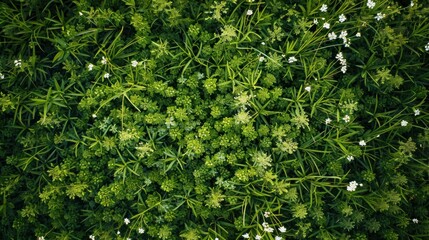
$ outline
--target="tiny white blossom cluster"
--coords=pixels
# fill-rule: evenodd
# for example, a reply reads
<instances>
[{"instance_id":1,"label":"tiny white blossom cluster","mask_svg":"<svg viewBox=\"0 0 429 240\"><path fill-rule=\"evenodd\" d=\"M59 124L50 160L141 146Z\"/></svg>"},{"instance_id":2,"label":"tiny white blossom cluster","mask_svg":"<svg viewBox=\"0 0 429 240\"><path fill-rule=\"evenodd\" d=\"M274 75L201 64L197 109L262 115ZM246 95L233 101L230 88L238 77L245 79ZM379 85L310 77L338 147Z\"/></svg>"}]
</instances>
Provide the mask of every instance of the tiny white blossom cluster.
<instances>
[{"instance_id":1,"label":"tiny white blossom cluster","mask_svg":"<svg viewBox=\"0 0 429 240\"><path fill-rule=\"evenodd\" d=\"M401 126L406 127L408 125L408 121L404 120L403 120L400 122Z\"/></svg>"},{"instance_id":2,"label":"tiny white blossom cluster","mask_svg":"<svg viewBox=\"0 0 429 240\"><path fill-rule=\"evenodd\" d=\"M345 122L346 123L350 122L350 116L348 115L346 115L342 118Z\"/></svg>"},{"instance_id":3,"label":"tiny white blossom cluster","mask_svg":"<svg viewBox=\"0 0 429 240\"><path fill-rule=\"evenodd\" d=\"M296 57L294 56L288 58L288 63L292 63L297 61Z\"/></svg>"},{"instance_id":4,"label":"tiny white blossom cluster","mask_svg":"<svg viewBox=\"0 0 429 240\"><path fill-rule=\"evenodd\" d=\"M5 78L4 74L0 73L0 79L4 79Z\"/></svg>"},{"instance_id":5,"label":"tiny white blossom cluster","mask_svg":"<svg viewBox=\"0 0 429 240\"><path fill-rule=\"evenodd\" d=\"M339 60L341 65L342 65L341 70L341 72L345 73L347 70L347 62L346 60L343 56L342 52L340 52L336 55L336 59Z\"/></svg>"},{"instance_id":6,"label":"tiny white blossom cluster","mask_svg":"<svg viewBox=\"0 0 429 240\"><path fill-rule=\"evenodd\" d=\"M339 22L341 22L341 23L347 20L346 16L343 14L342 13L339 17Z\"/></svg>"},{"instance_id":7,"label":"tiny white blossom cluster","mask_svg":"<svg viewBox=\"0 0 429 240\"><path fill-rule=\"evenodd\" d=\"M248 11L247 9L246 15L251 16L253 14L253 10L249 9Z\"/></svg>"},{"instance_id":8,"label":"tiny white blossom cluster","mask_svg":"<svg viewBox=\"0 0 429 240\"><path fill-rule=\"evenodd\" d=\"M373 9L374 8L376 3L374 2L375 1L369 0L367 2L367 7L371 9Z\"/></svg>"},{"instance_id":9,"label":"tiny white blossom cluster","mask_svg":"<svg viewBox=\"0 0 429 240\"><path fill-rule=\"evenodd\" d=\"M419 109L415 109L414 112L414 116L416 116L420 115L420 110Z\"/></svg>"},{"instance_id":10,"label":"tiny white blossom cluster","mask_svg":"<svg viewBox=\"0 0 429 240\"><path fill-rule=\"evenodd\" d=\"M380 12L378 13L377 14L374 18L378 21L379 21L385 17L385 14Z\"/></svg>"},{"instance_id":11,"label":"tiny white blossom cluster","mask_svg":"<svg viewBox=\"0 0 429 240\"><path fill-rule=\"evenodd\" d=\"M322 4L321 8L320 9L321 12L327 12L328 8L329 7L325 4Z\"/></svg>"},{"instance_id":12,"label":"tiny white blossom cluster","mask_svg":"<svg viewBox=\"0 0 429 240\"><path fill-rule=\"evenodd\" d=\"M359 143L360 146L366 146L366 142L364 140L360 140Z\"/></svg>"},{"instance_id":13,"label":"tiny white blossom cluster","mask_svg":"<svg viewBox=\"0 0 429 240\"><path fill-rule=\"evenodd\" d=\"M429 41L425 46L425 50L428 51L429 51Z\"/></svg>"},{"instance_id":14,"label":"tiny white blossom cluster","mask_svg":"<svg viewBox=\"0 0 429 240\"><path fill-rule=\"evenodd\" d=\"M326 118L325 121L326 126L327 125L331 123L333 121L329 118Z\"/></svg>"},{"instance_id":15,"label":"tiny white blossom cluster","mask_svg":"<svg viewBox=\"0 0 429 240\"><path fill-rule=\"evenodd\" d=\"M95 236L94 235L90 235L89 237L91 240L95 240Z\"/></svg>"},{"instance_id":16,"label":"tiny white blossom cluster","mask_svg":"<svg viewBox=\"0 0 429 240\"><path fill-rule=\"evenodd\" d=\"M416 224L420 221L416 218L413 218L412 221L412 222Z\"/></svg>"},{"instance_id":17,"label":"tiny white blossom cluster","mask_svg":"<svg viewBox=\"0 0 429 240\"><path fill-rule=\"evenodd\" d=\"M363 185L362 183L358 183L355 181L351 181L347 187L347 191L355 191L358 186L362 187Z\"/></svg>"},{"instance_id":18,"label":"tiny white blossom cluster","mask_svg":"<svg viewBox=\"0 0 429 240\"><path fill-rule=\"evenodd\" d=\"M350 155L348 155L347 158L347 159L350 163L353 159L354 161L354 157Z\"/></svg>"},{"instance_id":19,"label":"tiny white blossom cluster","mask_svg":"<svg viewBox=\"0 0 429 240\"><path fill-rule=\"evenodd\" d=\"M22 62L21 59L16 59L18 60L14 60L15 67L21 67L22 66Z\"/></svg>"}]
</instances>

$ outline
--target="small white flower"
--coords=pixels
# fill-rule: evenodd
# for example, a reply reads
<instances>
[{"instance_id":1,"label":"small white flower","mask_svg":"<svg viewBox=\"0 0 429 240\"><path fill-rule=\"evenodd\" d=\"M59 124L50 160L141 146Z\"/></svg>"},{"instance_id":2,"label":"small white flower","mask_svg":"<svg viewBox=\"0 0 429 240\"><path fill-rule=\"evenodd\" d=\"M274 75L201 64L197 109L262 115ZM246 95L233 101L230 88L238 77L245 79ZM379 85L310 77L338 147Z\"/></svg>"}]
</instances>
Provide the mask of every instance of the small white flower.
<instances>
[{"instance_id":1,"label":"small white flower","mask_svg":"<svg viewBox=\"0 0 429 240\"><path fill-rule=\"evenodd\" d=\"M251 237L248 235L250 234L246 233L242 235L242 237L247 239Z\"/></svg>"},{"instance_id":2,"label":"small white flower","mask_svg":"<svg viewBox=\"0 0 429 240\"><path fill-rule=\"evenodd\" d=\"M346 73L347 69L347 66L342 66L341 68L341 72Z\"/></svg>"},{"instance_id":3,"label":"small white flower","mask_svg":"<svg viewBox=\"0 0 429 240\"><path fill-rule=\"evenodd\" d=\"M107 78L106 79L110 78L110 74L109 73L105 73L103 76L103 78Z\"/></svg>"},{"instance_id":4,"label":"small white flower","mask_svg":"<svg viewBox=\"0 0 429 240\"><path fill-rule=\"evenodd\" d=\"M288 58L288 63L292 63L297 61L296 57L293 56Z\"/></svg>"},{"instance_id":5,"label":"small white flower","mask_svg":"<svg viewBox=\"0 0 429 240\"><path fill-rule=\"evenodd\" d=\"M79 12L79 15L82 16L84 14L81 12Z\"/></svg>"},{"instance_id":6,"label":"small white flower","mask_svg":"<svg viewBox=\"0 0 429 240\"><path fill-rule=\"evenodd\" d=\"M377 14L374 18L378 21L379 21L385 17L385 14L382 13L381 12L377 13Z\"/></svg>"},{"instance_id":7,"label":"small white flower","mask_svg":"<svg viewBox=\"0 0 429 240\"><path fill-rule=\"evenodd\" d=\"M138 231L138 233L142 234L146 231L142 228L139 228Z\"/></svg>"},{"instance_id":8,"label":"small white flower","mask_svg":"<svg viewBox=\"0 0 429 240\"><path fill-rule=\"evenodd\" d=\"M95 240L95 236L94 235L90 235L89 237L91 240Z\"/></svg>"},{"instance_id":9,"label":"small white flower","mask_svg":"<svg viewBox=\"0 0 429 240\"><path fill-rule=\"evenodd\" d=\"M334 33L336 32L332 32L328 34L328 36L329 40L333 40L337 39L337 35Z\"/></svg>"},{"instance_id":10,"label":"small white flower","mask_svg":"<svg viewBox=\"0 0 429 240\"><path fill-rule=\"evenodd\" d=\"M360 140L359 143L360 146L366 146L366 142L364 140Z\"/></svg>"},{"instance_id":11,"label":"small white flower","mask_svg":"<svg viewBox=\"0 0 429 240\"><path fill-rule=\"evenodd\" d=\"M326 118L325 121L326 126L327 125L331 123L333 121L329 118Z\"/></svg>"},{"instance_id":12,"label":"small white flower","mask_svg":"<svg viewBox=\"0 0 429 240\"><path fill-rule=\"evenodd\" d=\"M4 79L5 78L4 74L0 73L0 79Z\"/></svg>"},{"instance_id":13,"label":"small white flower","mask_svg":"<svg viewBox=\"0 0 429 240\"><path fill-rule=\"evenodd\" d=\"M350 116L349 115L345 115L342 119L347 123L350 122Z\"/></svg>"},{"instance_id":14,"label":"small white flower","mask_svg":"<svg viewBox=\"0 0 429 240\"><path fill-rule=\"evenodd\" d=\"M346 18L344 14L341 14L339 17L339 22L341 22L341 23L345 21L346 21L347 18Z\"/></svg>"},{"instance_id":15,"label":"small white flower","mask_svg":"<svg viewBox=\"0 0 429 240\"><path fill-rule=\"evenodd\" d=\"M361 33L359 32L357 32L355 36L357 37L361 37Z\"/></svg>"},{"instance_id":16,"label":"small white flower","mask_svg":"<svg viewBox=\"0 0 429 240\"><path fill-rule=\"evenodd\" d=\"M278 229L281 233L285 233L287 229L283 226L279 227Z\"/></svg>"},{"instance_id":17,"label":"small white flower","mask_svg":"<svg viewBox=\"0 0 429 240\"><path fill-rule=\"evenodd\" d=\"M248 11L247 9L246 15L251 16L253 14L253 10L249 9Z\"/></svg>"},{"instance_id":18,"label":"small white flower","mask_svg":"<svg viewBox=\"0 0 429 240\"><path fill-rule=\"evenodd\" d=\"M259 62L263 62L265 59L265 57L264 56L260 56L259 58Z\"/></svg>"},{"instance_id":19,"label":"small white flower","mask_svg":"<svg viewBox=\"0 0 429 240\"><path fill-rule=\"evenodd\" d=\"M420 115L420 110L419 109L415 109L414 112L415 117L416 116Z\"/></svg>"},{"instance_id":20,"label":"small white flower","mask_svg":"<svg viewBox=\"0 0 429 240\"><path fill-rule=\"evenodd\" d=\"M122 234L121 233L118 229L117 234L118 235Z\"/></svg>"},{"instance_id":21,"label":"small white flower","mask_svg":"<svg viewBox=\"0 0 429 240\"><path fill-rule=\"evenodd\" d=\"M266 211L265 213L264 211L264 217L266 218L270 217L270 215L271 213Z\"/></svg>"},{"instance_id":22,"label":"small white flower","mask_svg":"<svg viewBox=\"0 0 429 240\"><path fill-rule=\"evenodd\" d=\"M355 159L354 158L354 157L350 155L348 157L347 155L347 160L350 162Z\"/></svg>"},{"instance_id":23,"label":"small white flower","mask_svg":"<svg viewBox=\"0 0 429 240\"><path fill-rule=\"evenodd\" d=\"M323 4L320 9L321 12L327 12L328 6L325 4Z\"/></svg>"},{"instance_id":24,"label":"small white flower","mask_svg":"<svg viewBox=\"0 0 429 240\"><path fill-rule=\"evenodd\" d=\"M361 185L359 184L355 181L351 181L347 187L347 191L355 191L358 185Z\"/></svg>"},{"instance_id":25,"label":"small white flower","mask_svg":"<svg viewBox=\"0 0 429 240\"><path fill-rule=\"evenodd\" d=\"M326 22L323 24L323 26L324 28L329 29L330 28L330 24Z\"/></svg>"},{"instance_id":26,"label":"small white flower","mask_svg":"<svg viewBox=\"0 0 429 240\"><path fill-rule=\"evenodd\" d=\"M91 62L88 66L88 71L92 71L94 66Z\"/></svg>"},{"instance_id":27,"label":"small white flower","mask_svg":"<svg viewBox=\"0 0 429 240\"><path fill-rule=\"evenodd\" d=\"M308 92L312 91L311 90L311 86L307 86L306 88L305 86L305 90Z\"/></svg>"},{"instance_id":28,"label":"small white flower","mask_svg":"<svg viewBox=\"0 0 429 240\"><path fill-rule=\"evenodd\" d=\"M339 38L340 38L344 40L347 36L348 35L347 31L341 31L340 36L339 34Z\"/></svg>"},{"instance_id":29,"label":"small white flower","mask_svg":"<svg viewBox=\"0 0 429 240\"><path fill-rule=\"evenodd\" d=\"M412 222L416 224L420 221L416 218L413 218L412 221Z\"/></svg>"},{"instance_id":30,"label":"small white flower","mask_svg":"<svg viewBox=\"0 0 429 240\"><path fill-rule=\"evenodd\" d=\"M127 226L130 222L131 221L127 218L126 219L125 217L124 222Z\"/></svg>"},{"instance_id":31,"label":"small white flower","mask_svg":"<svg viewBox=\"0 0 429 240\"><path fill-rule=\"evenodd\" d=\"M131 238L127 238L126 240L131 240Z\"/></svg>"},{"instance_id":32,"label":"small white flower","mask_svg":"<svg viewBox=\"0 0 429 240\"><path fill-rule=\"evenodd\" d=\"M107 64L107 57L106 59L103 55L101 62L104 66L105 65Z\"/></svg>"},{"instance_id":33,"label":"small white flower","mask_svg":"<svg viewBox=\"0 0 429 240\"><path fill-rule=\"evenodd\" d=\"M92 114L92 118L97 118L97 116L94 112L94 114Z\"/></svg>"},{"instance_id":34,"label":"small white flower","mask_svg":"<svg viewBox=\"0 0 429 240\"><path fill-rule=\"evenodd\" d=\"M401 126L405 127L406 125L407 127L408 123L406 120L402 120L400 124L401 124Z\"/></svg>"},{"instance_id":35,"label":"small white flower","mask_svg":"<svg viewBox=\"0 0 429 240\"><path fill-rule=\"evenodd\" d=\"M219 240L220 239L216 237L215 240Z\"/></svg>"},{"instance_id":36,"label":"small white flower","mask_svg":"<svg viewBox=\"0 0 429 240\"><path fill-rule=\"evenodd\" d=\"M414 6L414 2L412 0L410 3L410 7L413 7Z\"/></svg>"},{"instance_id":37,"label":"small white flower","mask_svg":"<svg viewBox=\"0 0 429 240\"><path fill-rule=\"evenodd\" d=\"M262 225L264 228L268 228L269 226L270 225L266 222L263 222Z\"/></svg>"},{"instance_id":38,"label":"small white flower","mask_svg":"<svg viewBox=\"0 0 429 240\"><path fill-rule=\"evenodd\" d=\"M259 235L256 235L255 238L255 240L261 240L263 238Z\"/></svg>"},{"instance_id":39,"label":"small white flower","mask_svg":"<svg viewBox=\"0 0 429 240\"><path fill-rule=\"evenodd\" d=\"M274 228L270 227L264 228L264 231L267 232L272 233L274 230Z\"/></svg>"},{"instance_id":40,"label":"small white flower","mask_svg":"<svg viewBox=\"0 0 429 240\"><path fill-rule=\"evenodd\" d=\"M277 236L276 235L275 240L282 240L283 238L279 236Z\"/></svg>"},{"instance_id":41,"label":"small white flower","mask_svg":"<svg viewBox=\"0 0 429 240\"><path fill-rule=\"evenodd\" d=\"M17 59L19 60L14 60L15 67L21 67L22 66L22 62L21 59Z\"/></svg>"},{"instance_id":42,"label":"small white flower","mask_svg":"<svg viewBox=\"0 0 429 240\"><path fill-rule=\"evenodd\" d=\"M368 0L367 3L368 8L372 9L373 8L375 7L375 2L371 1L373 0Z\"/></svg>"},{"instance_id":43,"label":"small white flower","mask_svg":"<svg viewBox=\"0 0 429 240\"><path fill-rule=\"evenodd\" d=\"M429 41L425 46L425 50L428 51L429 51Z\"/></svg>"},{"instance_id":44,"label":"small white flower","mask_svg":"<svg viewBox=\"0 0 429 240\"><path fill-rule=\"evenodd\" d=\"M199 80L203 79L205 75L203 74L205 73L202 73L198 72L197 75L197 79Z\"/></svg>"},{"instance_id":45,"label":"small white flower","mask_svg":"<svg viewBox=\"0 0 429 240\"><path fill-rule=\"evenodd\" d=\"M46 239L42 236L37 238L39 239L37 240L44 240Z\"/></svg>"},{"instance_id":46,"label":"small white flower","mask_svg":"<svg viewBox=\"0 0 429 240\"><path fill-rule=\"evenodd\" d=\"M132 67L137 67L138 63L139 65L138 61L134 60L132 60L131 63Z\"/></svg>"},{"instance_id":47,"label":"small white flower","mask_svg":"<svg viewBox=\"0 0 429 240\"><path fill-rule=\"evenodd\" d=\"M313 22L315 25L318 25L318 19L314 19Z\"/></svg>"},{"instance_id":48,"label":"small white flower","mask_svg":"<svg viewBox=\"0 0 429 240\"><path fill-rule=\"evenodd\" d=\"M266 45L266 43L265 42L261 42L262 45Z\"/></svg>"}]
</instances>

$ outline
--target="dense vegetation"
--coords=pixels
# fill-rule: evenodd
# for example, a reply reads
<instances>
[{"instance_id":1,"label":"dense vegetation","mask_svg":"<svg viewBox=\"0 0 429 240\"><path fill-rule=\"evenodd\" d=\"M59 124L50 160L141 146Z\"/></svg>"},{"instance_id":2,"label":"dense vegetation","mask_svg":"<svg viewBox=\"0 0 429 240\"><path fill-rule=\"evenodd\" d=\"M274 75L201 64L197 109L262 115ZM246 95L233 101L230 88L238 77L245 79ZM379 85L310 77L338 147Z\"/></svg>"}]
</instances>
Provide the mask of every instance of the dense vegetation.
<instances>
[{"instance_id":1,"label":"dense vegetation","mask_svg":"<svg viewBox=\"0 0 429 240\"><path fill-rule=\"evenodd\" d=\"M429 5L427 1L361 0L169 0L111 0L107 1L67 0L5 0L0 3L0 212L1 216L0 233L2 239L257 239L429 239L429 105L427 101L429 78Z\"/></svg>"}]
</instances>

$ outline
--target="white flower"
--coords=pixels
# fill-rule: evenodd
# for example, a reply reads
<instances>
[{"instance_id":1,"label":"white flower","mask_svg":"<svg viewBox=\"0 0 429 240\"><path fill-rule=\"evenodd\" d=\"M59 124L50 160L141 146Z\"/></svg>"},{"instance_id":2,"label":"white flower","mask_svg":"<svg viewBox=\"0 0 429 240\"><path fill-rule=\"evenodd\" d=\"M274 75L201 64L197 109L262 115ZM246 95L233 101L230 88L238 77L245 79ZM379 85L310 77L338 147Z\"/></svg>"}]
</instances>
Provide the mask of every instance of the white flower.
<instances>
[{"instance_id":1,"label":"white flower","mask_svg":"<svg viewBox=\"0 0 429 240\"><path fill-rule=\"evenodd\" d=\"M401 124L401 126L405 127L406 125L407 127L408 123L406 120L402 120L400 124Z\"/></svg>"},{"instance_id":2,"label":"white flower","mask_svg":"<svg viewBox=\"0 0 429 240\"><path fill-rule=\"evenodd\" d=\"M127 226L130 222L131 221L127 218L126 219L125 217L124 222Z\"/></svg>"},{"instance_id":3,"label":"white flower","mask_svg":"<svg viewBox=\"0 0 429 240\"><path fill-rule=\"evenodd\" d=\"M366 142L364 140L360 140L359 143L360 146L366 146Z\"/></svg>"},{"instance_id":4,"label":"white flower","mask_svg":"<svg viewBox=\"0 0 429 240\"><path fill-rule=\"evenodd\" d=\"M106 59L103 55L101 62L104 66L105 65L107 64L107 57Z\"/></svg>"},{"instance_id":5,"label":"white flower","mask_svg":"<svg viewBox=\"0 0 429 240\"><path fill-rule=\"evenodd\" d=\"M14 60L15 67L21 67L22 66L22 62L21 59L17 59L19 60Z\"/></svg>"},{"instance_id":6,"label":"white flower","mask_svg":"<svg viewBox=\"0 0 429 240\"><path fill-rule=\"evenodd\" d=\"M283 226L279 227L278 229L281 233L285 233L287 229Z\"/></svg>"},{"instance_id":7,"label":"white flower","mask_svg":"<svg viewBox=\"0 0 429 240\"><path fill-rule=\"evenodd\" d=\"M372 9L373 8L375 7L375 2L371 1L373 0L368 0L367 3L368 8Z\"/></svg>"},{"instance_id":8,"label":"white flower","mask_svg":"<svg viewBox=\"0 0 429 240\"><path fill-rule=\"evenodd\" d=\"M92 114L92 118L97 118L97 116L94 112L94 114Z\"/></svg>"},{"instance_id":9,"label":"white flower","mask_svg":"<svg viewBox=\"0 0 429 240\"><path fill-rule=\"evenodd\" d=\"M339 17L339 22L343 22L346 21L347 18L346 18L344 14L341 14Z\"/></svg>"},{"instance_id":10,"label":"white flower","mask_svg":"<svg viewBox=\"0 0 429 240\"><path fill-rule=\"evenodd\" d=\"M341 72L345 73L347 70L347 66L342 66L341 68Z\"/></svg>"},{"instance_id":11,"label":"white flower","mask_svg":"<svg viewBox=\"0 0 429 240\"><path fill-rule=\"evenodd\" d=\"M81 12L79 12L79 15L82 16L84 14Z\"/></svg>"},{"instance_id":12,"label":"white flower","mask_svg":"<svg viewBox=\"0 0 429 240\"><path fill-rule=\"evenodd\" d=\"M425 50L428 51L429 51L429 41L425 46Z\"/></svg>"},{"instance_id":13,"label":"white flower","mask_svg":"<svg viewBox=\"0 0 429 240\"><path fill-rule=\"evenodd\" d=\"M348 155L347 158L347 159L350 163L353 159L354 161L354 157L350 155Z\"/></svg>"},{"instance_id":14,"label":"white flower","mask_svg":"<svg viewBox=\"0 0 429 240\"><path fill-rule=\"evenodd\" d=\"M39 239L37 240L44 240L46 239L42 236L37 238Z\"/></svg>"},{"instance_id":15,"label":"white flower","mask_svg":"<svg viewBox=\"0 0 429 240\"><path fill-rule=\"evenodd\" d=\"M339 38L343 39L344 40L348 34L347 31L341 31L340 36L339 34Z\"/></svg>"},{"instance_id":16,"label":"white flower","mask_svg":"<svg viewBox=\"0 0 429 240\"><path fill-rule=\"evenodd\" d=\"M246 15L251 16L253 14L253 10L249 9L248 11L247 9Z\"/></svg>"},{"instance_id":17,"label":"white flower","mask_svg":"<svg viewBox=\"0 0 429 240\"><path fill-rule=\"evenodd\" d=\"M264 228L264 231L267 232L272 233L274 230L274 228L270 227Z\"/></svg>"},{"instance_id":18,"label":"white flower","mask_svg":"<svg viewBox=\"0 0 429 240\"><path fill-rule=\"evenodd\" d=\"M262 225L264 228L268 228L269 226L270 225L266 222L263 222Z\"/></svg>"},{"instance_id":19,"label":"white flower","mask_svg":"<svg viewBox=\"0 0 429 240\"><path fill-rule=\"evenodd\" d=\"M266 43L265 42L261 42L262 45L266 45Z\"/></svg>"},{"instance_id":20,"label":"white flower","mask_svg":"<svg viewBox=\"0 0 429 240\"><path fill-rule=\"evenodd\" d=\"M347 123L350 122L350 116L349 115L345 115L342 119Z\"/></svg>"},{"instance_id":21,"label":"white flower","mask_svg":"<svg viewBox=\"0 0 429 240\"><path fill-rule=\"evenodd\" d=\"M246 233L242 235L242 237L247 239L251 237L248 235L250 234Z\"/></svg>"},{"instance_id":22,"label":"white flower","mask_svg":"<svg viewBox=\"0 0 429 240\"><path fill-rule=\"evenodd\" d=\"M326 126L327 125L331 123L333 121L329 118L326 118L325 121Z\"/></svg>"},{"instance_id":23,"label":"white flower","mask_svg":"<svg viewBox=\"0 0 429 240\"><path fill-rule=\"evenodd\" d=\"M126 240L131 240L131 238L127 238Z\"/></svg>"},{"instance_id":24,"label":"white flower","mask_svg":"<svg viewBox=\"0 0 429 240\"><path fill-rule=\"evenodd\" d=\"M118 235L122 234L121 233L118 229L117 234Z\"/></svg>"},{"instance_id":25,"label":"white flower","mask_svg":"<svg viewBox=\"0 0 429 240\"><path fill-rule=\"evenodd\" d=\"M357 37L361 37L361 33L359 32L357 32L355 36Z\"/></svg>"},{"instance_id":26,"label":"white flower","mask_svg":"<svg viewBox=\"0 0 429 240\"><path fill-rule=\"evenodd\" d=\"M94 66L91 62L88 66L88 71L92 71Z\"/></svg>"},{"instance_id":27,"label":"white flower","mask_svg":"<svg viewBox=\"0 0 429 240\"><path fill-rule=\"evenodd\" d=\"M255 238L255 240L261 240L263 238L259 235L256 235Z\"/></svg>"},{"instance_id":28,"label":"white flower","mask_svg":"<svg viewBox=\"0 0 429 240\"><path fill-rule=\"evenodd\" d=\"M275 240L282 240L283 238L279 236L277 236L276 235Z\"/></svg>"},{"instance_id":29,"label":"white flower","mask_svg":"<svg viewBox=\"0 0 429 240\"><path fill-rule=\"evenodd\" d=\"M142 228L139 228L138 231L138 233L142 234L146 231Z\"/></svg>"},{"instance_id":30,"label":"white flower","mask_svg":"<svg viewBox=\"0 0 429 240\"><path fill-rule=\"evenodd\" d=\"M0 79L4 79L5 78L4 74L0 73Z\"/></svg>"},{"instance_id":31,"label":"white flower","mask_svg":"<svg viewBox=\"0 0 429 240\"><path fill-rule=\"evenodd\" d=\"M419 109L415 109L414 112L415 117L416 116L420 115L420 110Z\"/></svg>"},{"instance_id":32,"label":"white flower","mask_svg":"<svg viewBox=\"0 0 429 240\"><path fill-rule=\"evenodd\" d=\"M95 236L94 235L90 235L89 237L91 240L95 240Z\"/></svg>"},{"instance_id":33,"label":"white flower","mask_svg":"<svg viewBox=\"0 0 429 240\"><path fill-rule=\"evenodd\" d=\"M103 78L107 78L106 79L110 78L110 74L109 73L105 73L103 76Z\"/></svg>"},{"instance_id":34,"label":"white flower","mask_svg":"<svg viewBox=\"0 0 429 240\"><path fill-rule=\"evenodd\" d=\"M264 217L267 218L269 217L271 213L269 212L264 212Z\"/></svg>"},{"instance_id":35,"label":"white flower","mask_svg":"<svg viewBox=\"0 0 429 240\"><path fill-rule=\"evenodd\" d=\"M220 239L216 237L215 240L219 240Z\"/></svg>"},{"instance_id":36,"label":"white flower","mask_svg":"<svg viewBox=\"0 0 429 240\"><path fill-rule=\"evenodd\" d=\"M297 61L296 57L293 56L288 58L288 63L292 63Z\"/></svg>"},{"instance_id":37,"label":"white flower","mask_svg":"<svg viewBox=\"0 0 429 240\"><path fill-rule=\"evenodd\" d=\"M412 222L416 224L420 221L416 218L413 218L412 221Z\"/></svg>"},{"instance_id":38,"label":"white flower","mask_svg":"<svg viewBox=\"0 0 429 240\"><path fill-rule=\"evenodd\" d=\"M385 14L382 13L381 12L377 13L377 14L374 18L378 21L379 21L385 17Z\"/></svg>"},{"instance_id":39,"label":"white flower","mask_svg":"<svg viewBox=\"0 0 429 240\"><path fill-rule=\"evenodd\" d=\"M329 29L330 28L330 24L326 22L323 24L323 26L324 28Z\"/></svg>"},{"instance_id":40,"label":"white flower","mask_svg":"<svg viewBox=\"0 0 429 240\"><path fill-rule=\"evenodd\" d=\"M138 61L134 60L132 60L131 63L132 67L137 67L138 63L139 65Z\"/></svg>"},{"instance_id":41,"label":"white flower","mask_svg":"<svg viewBox=\"0 0 429 240\"><path fill-rule=\"evenodd\" d=\"M259 58L259 62L263 62L265 59L265 57L264 56L260 56Z\"/></svg>"},{"instance_id":42,"label":"white flower","mask_svg":"<svg viewBox=\"0 0 429 240\"><path fill-rule=\"evenodd\" d=\"M410 3L410 7L413 7L414 6L414 2L412 0Z\"/></svg>"},{"instance_id":43,"label":"white flower","mask_svg":"<svg viewBox=\"0 0 429 240\"><path fill-rule=\"evenodd\" d=\"M321 12L327 12L328 6L325 4L323 4L320 9Z\"/></svg>"},{"instance_id":44,"label":"white flower","mask_svg":"<svg viewBox=\"0 0 429 240\"><path fill-rule=\"evenodd\" d=\"M329 40L333 40L337 39L337 35L334 33L336 32L332 32L328 34L328 36Z\"/></svg>"},{"instance_id":45,"label":"white flower","mask_svg":"<svg viewBox=\"0 0 429 240\"><path fill-rule=\"evenodd\" d=\"M347 187L347 191L355 191L358 185L363 186L363 184L359 184L355 181L351 181Z\"/></svg>"},{"instance_id":46,"label":"white flower","mask_svg":"<svg viewBox=\"0 0 429 240\"><path fill-rule=\"evenodd\" d=\"M311 90L311 86L308 86L304 88L307 92L310 92Z\"/></svg>"},{"instance_id":47,"label":"white flower","mask_svg":"<svg viewBox=\"0 0 429 240\"><path fill-rule=\"evenodd\" d=\"M318 23L318 19L314 19L313 22L316 26Z\"/></svg>"}]
</instances>

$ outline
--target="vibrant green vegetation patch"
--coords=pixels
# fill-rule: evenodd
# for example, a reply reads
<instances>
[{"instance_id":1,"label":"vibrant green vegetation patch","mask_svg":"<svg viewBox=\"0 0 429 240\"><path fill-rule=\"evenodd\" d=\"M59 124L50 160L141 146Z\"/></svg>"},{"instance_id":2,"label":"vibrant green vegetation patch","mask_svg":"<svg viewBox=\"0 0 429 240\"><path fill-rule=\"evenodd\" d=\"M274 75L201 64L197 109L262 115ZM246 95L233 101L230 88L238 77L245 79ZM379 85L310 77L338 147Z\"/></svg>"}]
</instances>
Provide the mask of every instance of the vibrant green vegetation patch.
<instances>
[{"instance_id":1,"label":"vibrant green vegetation patch","mask_svg":"<svg viewBox=\"0 0 429 240\"><path fill-rule=\"evenodd\" d=\"M357 239L429 239L429 105L427 101L429 78L429 6L427 1L360 0L224 0L145 0L77 1L5 0L0 3L0 204L0 234L2 239L218 239Z\"/></svg>"}]
</instances>

